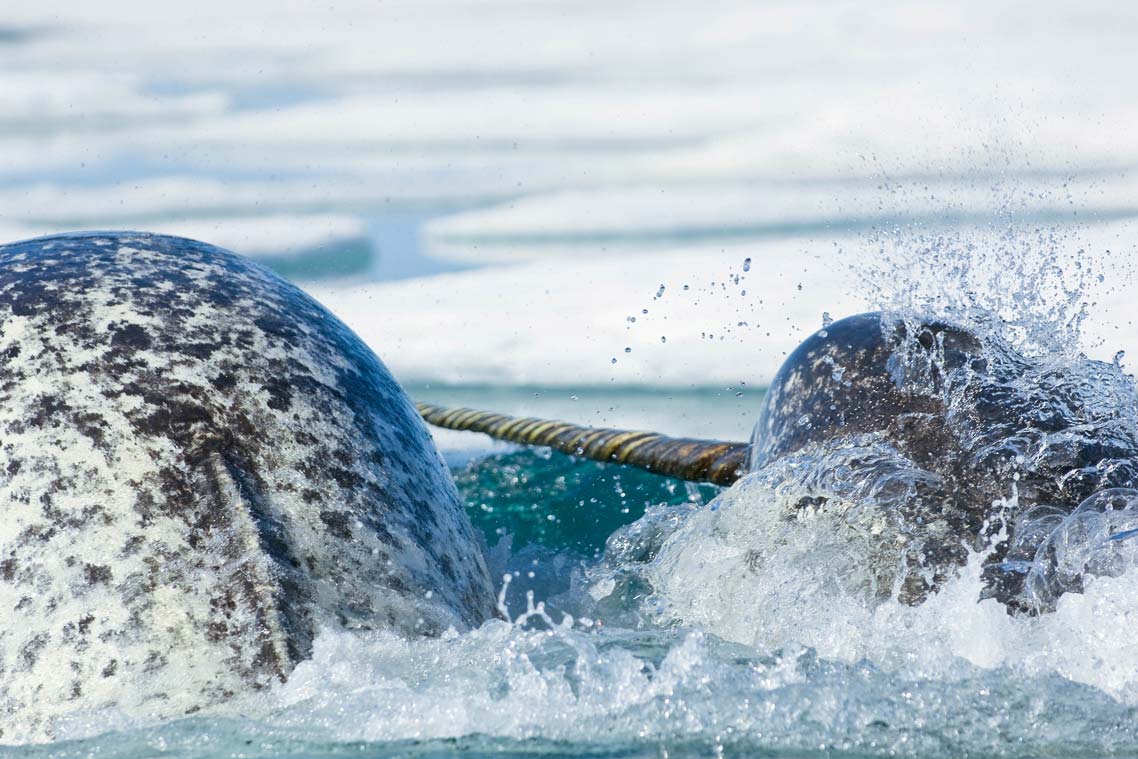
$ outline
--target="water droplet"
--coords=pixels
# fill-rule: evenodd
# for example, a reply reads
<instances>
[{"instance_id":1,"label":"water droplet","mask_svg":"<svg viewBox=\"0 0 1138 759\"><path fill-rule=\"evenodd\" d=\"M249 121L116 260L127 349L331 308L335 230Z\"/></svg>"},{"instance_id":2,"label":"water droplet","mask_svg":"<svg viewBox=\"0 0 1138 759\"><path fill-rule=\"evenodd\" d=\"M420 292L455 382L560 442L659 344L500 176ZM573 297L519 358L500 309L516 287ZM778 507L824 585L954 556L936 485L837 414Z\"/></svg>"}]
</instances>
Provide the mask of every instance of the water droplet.
<instances>
[{"instance_id":1,"label":"water droplet","mask_svg":"<svg viewBox=\"0 0 1138 759\"><path fill-rule=\"evenodd\" d=\"M631 353L632 350L631 347L625 347L624 351L626 354Z\"/></svg>"},{"instance_id":2,"label":"water droplet","mask_svg":"<svg viewBox=\"0 0 1138 759\"><path fill-rule=\"evenodd\" d=\"M580 398L576 395L570 395L570 400L573 401L578 401L579 399Z\"/></svg>"},{"instance_id":3,"label":"water droplet","mask_svg":"<svg viewBox=\"0 0 1138 759\"><path fill-rule=\"evenodd\" d=\"M749 272L751 267L752 260L750 257L746 257L743 263L743 272Z\"/></svg>"},{"instance_id":4,"label":"water droplet","mask_svg":"<svg viewBox=\"0 0 1138 759\"><path fill-rule=\"evenodd\" d=\"M612 365L617 363L617 359L618 358L614 357L611 360Z\"/></svg>"},{"instance_id":5,"label":"water droplet","mask_svg":"<svg viewBox=\"0 0 1138 759\"><path fill-rule=\"evenodd\" d=\"M661 336L661 341L662 343L666 343L666 336Z\"/></svg>"},{"instance_id":6,"label":"water droplet","mask_svg":"<svg viewBox=\"0 0 1138 759\"><path fill-rule=\"evenodd\" d=\"M829 312L824 311L822 317L822 322L823 328L827 328L834 322Z\"/></svg>"},{"instance_id":7,"label":"water droplet","mask_svg":"<svg viewBox=\"0 0 1138 759\"><path fill-rule=\"evenodd\" d=\"M658 289L655 298L661 298L665 291L665 285L661 284Z\"/></svg>"}]
</instances>

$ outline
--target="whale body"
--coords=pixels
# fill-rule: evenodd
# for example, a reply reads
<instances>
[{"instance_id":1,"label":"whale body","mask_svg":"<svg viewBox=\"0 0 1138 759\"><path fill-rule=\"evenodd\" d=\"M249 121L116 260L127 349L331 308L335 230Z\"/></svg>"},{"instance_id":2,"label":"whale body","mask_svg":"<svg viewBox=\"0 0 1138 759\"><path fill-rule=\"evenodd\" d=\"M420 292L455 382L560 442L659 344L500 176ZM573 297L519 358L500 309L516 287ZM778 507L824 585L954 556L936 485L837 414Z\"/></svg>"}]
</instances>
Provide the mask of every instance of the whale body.
<instances>
[{"instance_id":1,"label":"whale body","mask_svg":"<svg viewBox=\"0 0 1138 759\"><path fill-rule=\"evenodd\" d=\"M772 381L753 435L750 470L781 473L802 495L795 509L827 508L829 502L851 503L863 527L888 545L886 571L900 575L880 585L909 603L921 602L964 564L970 552L986 552L984 597L995 597L1011 610L1044 611L1064 592L1079 590L1084 574L1123 572L1122 551L1134 551L1126 541L1138 525L1138 405L1133 380L1114 365L1069 355L1027 354L993 333L888 313L869 313L838 320L808 337L787 359Z\"/></svg>"},{"instance_id":2,"label":"whale body","mask_svg":"<svg viewBox=\"0 0 1138 759\"><path fill-rule=\"evenodd\" d=\"M442 461L412 404L379 360L344 324L294 286L250 261L197 241L139 233L91 233L50 237L0 246L0 727L5 741L22 736L51 736L52 719L69 711L107 708L183 714L287 677L322 627L386 629L417 636L476 626L494 614L493 592L478 543Z\"/></svg>"}]
</instances>

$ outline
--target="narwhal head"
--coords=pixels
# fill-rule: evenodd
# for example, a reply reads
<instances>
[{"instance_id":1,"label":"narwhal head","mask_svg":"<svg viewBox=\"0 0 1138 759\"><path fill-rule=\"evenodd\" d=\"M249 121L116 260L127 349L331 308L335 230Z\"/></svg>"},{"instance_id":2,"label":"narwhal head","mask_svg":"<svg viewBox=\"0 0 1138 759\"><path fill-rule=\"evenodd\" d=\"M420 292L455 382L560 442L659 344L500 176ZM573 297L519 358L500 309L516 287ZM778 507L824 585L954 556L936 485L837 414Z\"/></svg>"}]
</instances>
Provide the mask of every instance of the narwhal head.
<instances>
[{"instance_id":1,"label":"narwhal head","mask_svg":"<svg viewBox=\"0 0 1138 759\"><path fill-rule=\"evenodd\" d=\"M836 321L809 336L788 357L771 382L753 433L750 466L753 470L811 443L819 443L843 436L880 433L905 442L904 447L921 460L944 442L933 420L944 416L946 408L944 396L949 375L964 369L983 372L986 367L981 340L968 330L935 321L920 322L878 312L856 315Z\"/></svg>"}]
</instances>

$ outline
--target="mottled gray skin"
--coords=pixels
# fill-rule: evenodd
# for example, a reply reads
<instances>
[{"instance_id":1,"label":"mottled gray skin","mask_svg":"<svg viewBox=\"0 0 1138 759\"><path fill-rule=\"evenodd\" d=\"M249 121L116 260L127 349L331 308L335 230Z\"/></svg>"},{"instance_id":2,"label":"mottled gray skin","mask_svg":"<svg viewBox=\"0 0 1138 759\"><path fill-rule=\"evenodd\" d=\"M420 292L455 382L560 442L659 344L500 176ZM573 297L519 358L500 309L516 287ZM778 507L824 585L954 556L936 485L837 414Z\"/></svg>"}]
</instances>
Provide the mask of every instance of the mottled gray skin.
<instances>
[{"instance_id":1,"label":"mottled gray skin","mask_svg":"<svg viewBox=\"0 0 1138 759\"><path fill-rule=\"evenodd\" d=\"M51 237L0 246L0 689L0 725L9 738L50 735L52 717L74 710L108 707L180 714L279 680L310 653L314 636L324 626L431 634L478 625L495 613L492 589L474 533L443 463L414 407L378 359L347 327L299 289L252 262L208 245L179 238L133 233L96 233Z\"/></svg>"},{"instance_id":2,"label":"mottled gray skin","mask_svg":"<svg viewBox=\"0 0 1138 759\"><path fill-rule=\"evenodd\" d=\"M986 593L1013 609L1039 610L1039 600L1024 598L1024 573L1046 531L1028 540L1016 534L1026 524L1035 532L1073 510L1089 496L1113 488L1138 488L1138 429L1135 425L1133 381L1112 365L1080 358L1028 358L997 338L934 322L906 321L892 314L869 313L843 319L810 336L790 355L773 380L754 433L751 467L754 471L795 455L823 456L834 451L851 472L874 471L867 463L884 450L891 471L880 471L881 491L838 481L833 493L873 491L882 513L881 534L917 550L904 553L907 573L900 589L901 600L918 603L966 561L968 549L981 550L1005 524L1011 535L996 545L985 567ZM805 497L798 507L824 507L827 494Z\"/></svg>"}]
</instances>

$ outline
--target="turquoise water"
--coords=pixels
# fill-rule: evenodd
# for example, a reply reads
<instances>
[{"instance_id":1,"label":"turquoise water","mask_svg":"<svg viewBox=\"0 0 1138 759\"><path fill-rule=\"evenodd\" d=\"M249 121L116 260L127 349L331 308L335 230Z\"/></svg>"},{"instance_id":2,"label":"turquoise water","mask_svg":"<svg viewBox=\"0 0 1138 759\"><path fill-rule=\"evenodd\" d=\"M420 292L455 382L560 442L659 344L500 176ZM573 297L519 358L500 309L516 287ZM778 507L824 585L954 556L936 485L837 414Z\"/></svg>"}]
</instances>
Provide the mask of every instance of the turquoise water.
<instances>
[{"instance_id":1,"label":"turquoise water","mask_svg":"<svg viewBox=\"0 0 1138 759\"><path fill-rule=\"evenodd\" d=\"M606 540L616 529L641 518L649 505L705 504L711 501L720 488L657 476L639 470L574 459L554 452L524 450L492 455L471 462L456 472L456 482L465 500L470 517L491 544L509 535L514 551L539 546L552 551L578 552L583 558L596 558L603 550Z\"/></svg>"}]
</instances>

